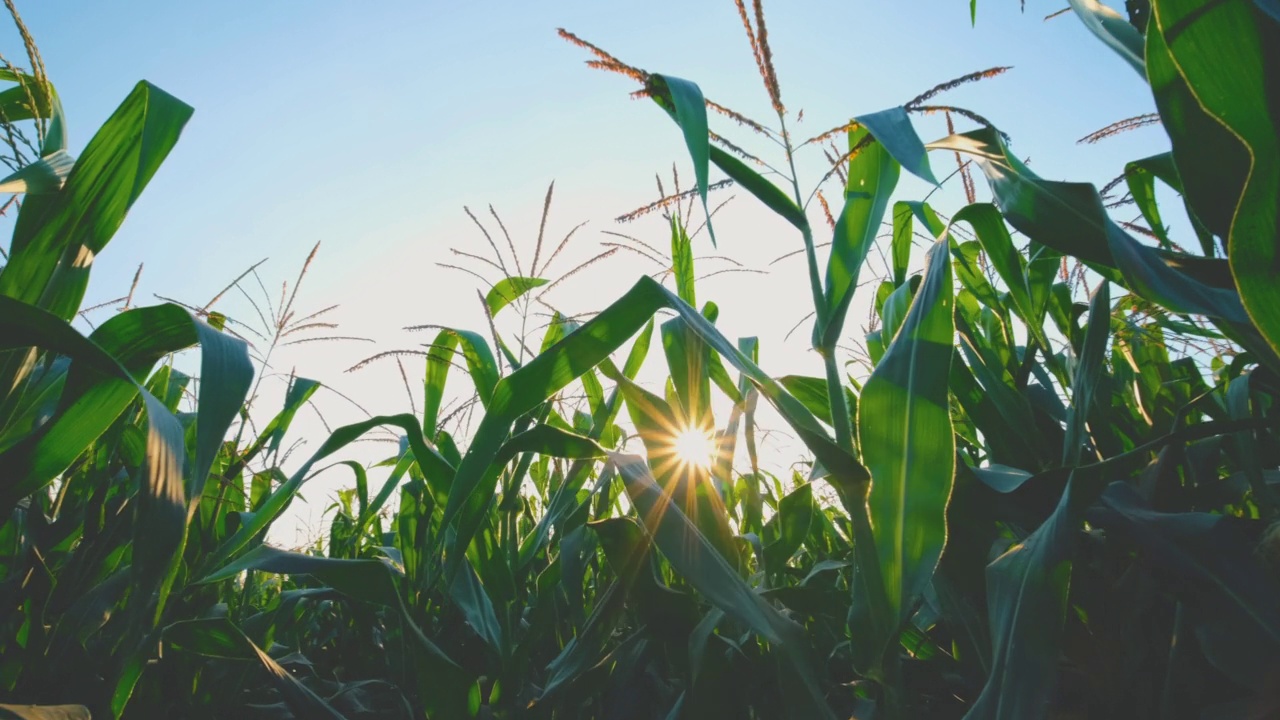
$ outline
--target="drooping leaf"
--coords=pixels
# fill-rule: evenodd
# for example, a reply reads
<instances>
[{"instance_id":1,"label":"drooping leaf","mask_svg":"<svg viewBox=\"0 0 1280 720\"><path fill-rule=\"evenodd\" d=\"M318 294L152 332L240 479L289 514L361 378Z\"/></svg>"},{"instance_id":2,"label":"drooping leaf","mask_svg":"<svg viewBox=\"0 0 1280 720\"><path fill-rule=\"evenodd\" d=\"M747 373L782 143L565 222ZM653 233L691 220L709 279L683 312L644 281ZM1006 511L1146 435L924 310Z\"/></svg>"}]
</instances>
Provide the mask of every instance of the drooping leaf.
<instances>
[{"instance_id":1,"label":"drooping leaf","mask_svg":"<svg viewBox=\"0 0 1280 720\"><path fill-rule=\"evenodd\" d=\"M903 168L932 185L938 186L938 182L932 172L925 147L915 130L905 107L899 106L889 109L856 117L855 121L866 128L876 139Z\"/></svg>"},{"instance_id":2,"label":"drooping leaf","mask_svg":"<svg viewBox=\"0 0 1280 720\"><path fill-rule=\"evenodd\" d=\"M529 291L544 285L549 281L541 278L527 277L508 277L501 280L493 286L485 296L486 306L491 317L496 317L499 312L509 304L517 300Z\"/></svg>"},{"instance_id":3,"label":"drooping leaf","mask_svg":"<svg viewBox=\"0 0 1280 720\"><path fill-rule=\"evenodd\" d=\"M931 143L930 148L945 148L977 156L1003 214L1010 224L1037 242L1078 258L1109 280L1124 284L1138 294L1176 312L1208 315L1234 324L1248 321L1236 292L1207 283L1182 268L1180 254L1162 254L1138 242L1108 217L1096 189L1090 184L1042 180L1012 154L996 131L985 128Z\"/></svg>"},{"instance_id":4,"label":"drooping leaf","mask_svg":"<svg viewBox=\"0 0 1280 720\"><path fill-rule=\"evenodd\" d=\"M710 152L710 143L705 101L701 90L694 82L666 75L650 75L651 97L675 120L682 130L687 148L693 163L698 192L707 215L707 228L713 244L716 243L707 200Z\"/></svg>"},{"instance_id":5,"label":"drooping leaf","mask_svg":"<svg viewBox=\"0 0 1280 720\"><path fill-rule=\"evenodd\" d=\"M1076 15L1090 32L1116 52L1122 58L1142 77L1146 79L1146 70L1144 60L1144 39L1135 27L1116 11L1096 0L1067 0Z\"/></svg>"}]
</instances>

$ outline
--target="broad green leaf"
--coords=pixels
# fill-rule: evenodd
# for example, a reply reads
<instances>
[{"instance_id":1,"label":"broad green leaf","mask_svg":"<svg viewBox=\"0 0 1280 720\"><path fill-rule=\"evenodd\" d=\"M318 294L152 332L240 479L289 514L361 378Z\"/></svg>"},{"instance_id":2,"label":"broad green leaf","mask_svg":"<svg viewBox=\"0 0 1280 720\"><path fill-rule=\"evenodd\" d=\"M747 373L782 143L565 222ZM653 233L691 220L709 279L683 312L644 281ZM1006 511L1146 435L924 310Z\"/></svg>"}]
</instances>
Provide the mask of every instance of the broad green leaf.
<instances>
[{"instance_id":1,"label":"broad green leaf","mask_svg":"<svg viewBox=\"0 0 1280 720\"><path fill-rule=\"evenodd\" d=\"M826 380L822 378L792 375L777 378L778 382L816 417L829 426L833 424ZM850 412L850 425L856 425L857 397L850 388L845 387L846 404Z\"/></svg>"},{"instance_id":2,"label":"broad green leaf","mask_svg":"<svg viewBox=\"0 0 1280 720\"><path fill-rule=\"evenodd\" d=\"M245 342L226 333L216 330L195 318L189 318L201 350L201 368L196 423L197 434L194 467L189 469L186 491L191 503L190 513L194 513L217 454L232 423L238 416L251 388L254 372Z\"/></svg>"},{"instance_id":3,"label":"broad green leaf","mask_svg":"<svg viewBox=\"0 0 1280 720\"><path fill-rule=\"evenodd\" d=\"M544 285L549 281L541 278L527 277L508 277L501 280L493 286L485 296L485 302L490 316L494 317L505 307L518 299L531 290Z\"/></svg>"},{"instance_id":4,"label":"broad green leaf","mask_svg":"<svg viewBox=\"0 0 1280 720\"><path fill-rule=\"evenodd\" d=\"M320 381L294 376L291 380L287 391L282 409L263 429L259 436L268 440L267 452L274 454L278 453L285 435L298 411L308 401L321 386Z\"/></svg>"},{"instance_id":5,"label":"broad green leaf","mask_svg":"<svg viewBox=\"0 0 1280 720\"><path fill-rule=\"evenodd\" d=\"M148 83L139 83L116 111L99 130L77 160L60 193L28 197L18 216L11 244L9 262L0 273L0 294L33 304L69 321L74 316L87 286L92 259L101 252L123 222L124 217L174 145L193 109Z\"/></svg>"},{"instance_id":6,"label":"broad green leaf","mask_svg":"<svg viewBox=\"0 0 1280 720\"><path fill-rule=\"evenodd\" d=\"M891 342L895 338L903 323L922 280L920 275L916 275L892 291L885 299L880 312L882 321L881 332L881 337L886 338Z\"/></svg>"},{"instance_id":7,"label":"broad green leaf","mask_svg":"<svg viewBox=\"0 0 1280 720\"><path fill-rule=\"evenodd\" d=\"M74 359L55 417L27 439L0 454L0 485L11 489L19 498L41 488L67 468L138 396L139 384L164 355L192 346L197 341L196 320L178 306L166 305L136 309L114 316L87 339L52 313L0 296L0 348L34 346L66 355Z\"/></svg>"},{"instance_id":8,"label":"broad green leaf","mask_svg":"<svg viewBox=\"0 0 1280 720\"><path fill-rule=\"evenodd\" d=\"M1027 280L1025 258L1014 245L1000 212L994 205L986 203L975 203L965 207L954 216L952 223L966 222L971 227L992 266L1008 290L1014 308L1032 333L1039 333L1036 341L1041 342L1043 317L1036 317ZM1042 343L1042 347L1048 347L1047 343Z\"/></svg>"},{"instance_id":9,"label":"broad green leaf","mask_svg":"<svg viewBox=\"0 0 1280 720\"><path fill-rule=\"evenodd\" d=\"M1146 35L1146 59L1148 79L1163 126L1169 137L1174 161L1185 190L1184 200L1194 211L1191 215L1203 222L1209 232L1225 241L1229 236L1232 219L1250 169L1251 157L1247 148L1235 135L1203 108L1180 71L1159 27L1157 18L1152 17Z\"/></svg>"},{"instance_id":10,"label":"broad green leaf","mask_svg":"<svg viewBox=\"0 0 1280 720\"><path fill-rule=\"evenodd\" d=\"M496 652L505 655L505 644L504 633L495 613L494 605L471 564L467 561L450 586L449 596L459 608L477 635L483 640Z\"/></svg>"},{"instance_id":11,"label":"broad green leaf","mask_svg":"<svg viewBox=\"0 0 1280 720\"><path fill-rule=\"evenodd\" d=\"M965 716L965 720L1038 720L1049 717L1052 696L1057 683L1060 649L1067 606L1067 594L1077 531L1083 510L1080 492L1075 489L1074 478L1069 481L1055 512L1031 535L1013 546L987 567L987 598L993 657L985 686Z\"/></svg>"},{"instance_id":12,"label":"broad green leaf","mask_svg":"<svg viewBox=\"0 0 1280 720\"><path fill-rule=\"evenodd\" d=\"M439 414L449 371L453 364L457 341L456 336L450 330L441 330L428 348L424 381L424 405L422 426L424 435L433 441L439 428Z\"/></svg>"},{"instance_id":13,"label":"broad green leaf","mask_svg":"<svg viewBox=\"0 0 1280 720\"><path fill-rule=\"evenodd\" d=\"M849 132L849 146L851 150L867 142L849 161L844 207L836 224L825 280L825 313L819 313L826 321L825 327L815 324L814 346L832 349L842 334L845 317L858 284L859 274L868 252L874 244L891 195L897 183L900 172L899 164L882 143L866 139L870 135L865 128L859 127Z\"/></svg>"},{"instance_id":14,"label":"broad green leaf","mask_svg":"<svg viewBox=\"0 0 1280 720\"><path fill-rule=\"evenodd\" d=\"M1159 176L1163 180L1171 175L1176 179L1176 169L1173 165L1171 153L1165 153L1158 155L1127 163L1124 174L1129 192L1151 230L1155 233L1164 249L1171 249L1171 242L1155 197L1155 179ZM1212 244L1205 249L1206 255L1212 255L1213 249Z\"/></svg>"},{"instance_id":15,"label":"broad green leaf","mask_svg":"<svg viewBox=\"0 0 1280 720\"><path fill-rule=\"evenodd\" d=\"M1280 58L1273 50L1280 42L1280 25L1273 18L1263 19L1249 3L1196 0L1161 0L1152 3L1153 29L1159 34L1176 70L1202 110L1245 146L1250 161L1241 194L1230 203L1231 219L1227 244L1231 270L1248 314L1274 351L1280 352L1280 251L1280 138L1275 112L1280 96L1275 80L1280 70ZM1175 145L1175 154L1183 179L1202 170L1193 156L1179 155ZM1221 135L1195 139L1198 143L1220 139L1223 145L1233 142ZM1171 137L1179 129L1170 128Z\"/></svg>"},{"instance_id":16,"label":"broad green leaf","mask_svg":"<svg viewBox=\"0 0 1280 720\"><path fill-rule=\"evenodd\" d=\"M901 329L864 386L859 403L858 423L864 460L872 477L868 506L889 605L897 623L901 623L932 577L946 541L946 508L954 476L955 448L948 402L947 384L954 343L952 274L946 237L936 242L928 254L923 280Z\"/></svg>"},{"instance_id":17,"label":"broad green leaf","mask_svg":"<svg viewBox=\"0 0 1280 720\"><path fill-rule=\"evenodd\" d=\"M1105 349L1110 332L1110 298L1109 285L1103 280L1094 292L1091 299L1088 323L1081 355L1076 364L1075 375L1072 385L1072 399L1064 443L1063 465L1073 466L1079 463L1083 453L1087 419L1094 402L1094 394L1104 369Z\"/></svg>"},{"instance_id":18,"label":"broad green leaf","mask_svg":"<svg viewBox=\"0 0 1280 720\"><path fill-rule=\"evenodd\" d=\"M1034 477L1033 473L1014 467L995 463L982 467L972 467L968 469L985 484L992 489L1002 493L1010 493L1022 486L1026 481Z\"/></svg>"},{"instance_id":19,"label":"broad green leaf","mask_svg":"<svg viewBox=\"0 0 1280 720\"><path fill-rule=\"evenodd\" d=\"M484 337L473 331L445 328L442 332L450 332L455 340L455 346L461 346L469 374L482 404L486 406L491 400L494 389L500 377L499 368L492 351Z\"/></svg>"}]
</instances>

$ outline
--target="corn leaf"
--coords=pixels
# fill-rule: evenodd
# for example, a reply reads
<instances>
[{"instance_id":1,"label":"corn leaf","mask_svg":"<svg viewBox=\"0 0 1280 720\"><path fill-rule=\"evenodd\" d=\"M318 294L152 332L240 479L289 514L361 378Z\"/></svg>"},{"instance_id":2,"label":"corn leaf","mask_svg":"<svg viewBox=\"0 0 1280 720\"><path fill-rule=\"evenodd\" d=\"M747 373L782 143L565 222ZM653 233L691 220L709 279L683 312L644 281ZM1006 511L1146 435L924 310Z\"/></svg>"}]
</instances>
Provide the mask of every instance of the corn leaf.
<instances>
[{"instance_id":1,"label":"corn leaf","mask_svg":"<svg viewBox=\"0 0 1280 720\"><path fill-rule=\"evenodd\" d=\"M948 242L944 237L935 244L927 257L925 275L902 327L864 386L860 397L858 423L864 460L872 477L868 506L889 605L897 623L901 623L932 577L946 541L946 508L954 476L955 448L948 402L947 383L953 350L953 294Z\"/></svg>"}]
</instances>

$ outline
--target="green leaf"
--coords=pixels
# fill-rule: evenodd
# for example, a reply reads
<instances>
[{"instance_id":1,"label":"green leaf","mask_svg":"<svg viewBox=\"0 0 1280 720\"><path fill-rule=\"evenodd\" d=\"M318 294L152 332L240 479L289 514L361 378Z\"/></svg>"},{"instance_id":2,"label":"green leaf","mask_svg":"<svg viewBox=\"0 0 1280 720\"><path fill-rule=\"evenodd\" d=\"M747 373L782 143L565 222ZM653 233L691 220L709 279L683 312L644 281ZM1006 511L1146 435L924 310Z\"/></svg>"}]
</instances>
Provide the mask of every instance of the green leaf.
<instances>
[{"instance_id":1,"label":"green leaf","mask_svg":"<svg viewBox=\"0 0 1280 720\"><path fill-rule=\"evenodd\" d=\"M505 443L495 459L495 464L504 465L512 460L518 454L528 452L555 457L573 459L598 458L606 456L606 450L590 437L580 435L546 424L539 424L526 431L513 436Z\"/></svg>"},{"instance_id":2,"label":"green leaf","mask_svg":"<svg viewBox=\"0 0 1280 720\"><path fill-rule=\"evenodd\" d=\"M826 380L822 378L792 375L777 378L778 382L813 414L829 426L833 424ZM845 387L846 404L850 410L850 424L855 426L857 399L851 388Z\"/></svg>"},{"instance_id":3,"label":"green leaf","mask_svg":"<svg viewBox=\"0 0 1280 720\"><path fill-rule=\"evenodd\" d=\"M1109 280L1124 284L1136 293L1176 312L1206 315L1233 323L1247 322L1247 317L1234 291L1208 284L1179 268L1180 254L1162 254L1138 242L1108 217L1095 188L1089 184L1042 180L1013 155L995 130L984 128L931 144L930 148L944 148L976 155L1007 221L1035 241L1079 258Z\"/></svg>"},{"instance_id":4,"label":"green leaf","mask_svg":"<svg viewBox=\"0 0 1280 720\"><path fill-rule=\"evenodd\" d=\"M695 427L709 433L714 423L712 416L709 365L709 348L688 326L682 318L677 317L661 324L661 336L671 380L679 400L677 426L681 428Z\"/></svg>"},{"instance_id":5,"label":"green leaf","mask_svg":"<svg viewBox=\"0 0 1280 720\"><path fill-rule=\"evenodd\" d=\"M1071 7L1087 29L1113 50L1133 68L1141 77L1146 78L1146 69L1144 61L1144 38L1130 22L1116 11L1096 0L1068 0Z\"/></svg>"},{"instance_id":6,"label":"green leaf","mask_svg":"<svg viewBox=\"0 0 1280 720\"><path fill-rule=\"evenodd\" d=\"M1176 182L1171 187L1180 188L1180 184L1177 180L1177 171L1173 163L1171 153L1163 153L1158 155L1127 163L1124 174L1129 192L1151 230L1155 233L1164 249L1171 249L1171 241L1169 237L1155 197L1155 180L1158 176L1168 184L1170 176ZM1212 239L1204 250L1206 255L1213 255Z\"/></svg>"},{"instance_id":7,"label":"green leaf","mask_svg":"<svg viewBox=\"0 0 1280 720\"><path fill-rule=\"evenodd\" d=\"M897 623L902 623L933 575L946 541L946 508L954 477L955 448L948 402L948 378L954 343L952 274L947 238L942 238L929 251L923 280L900 331L864 386L859 403L858 423L864 459L872 477L868 506L889 605Z\"/></svg>"},{"instance_id":8,"label":"green leaf","mask_svg":"<svg viewBox=\"0 0 1280 720\"><path fill-rule=\"evenodd\" d=\"M779 572L800 547L804 540L808 536L814 519L815 507L812 495L812 484L804 483L783 497L779 504L775 521L778 529L778 537L771 543L765 546L766 567L772 572Z\"/></svg>"},{"instance_id":9,"label":"green leaf","mask_svg":"<svg viewBox=\"0 0 1280 720\"><path fill-rule=\"evenodd\" d=\"M868 252L874 244L891 195L898 181L900 165L883 145L870 139L867 128L859 127L849 132L849 146L851 150L867 143L850 159L845 194L845 203L835 227L830 257L827 265L825 282L826 324L822 327L815 325L814 347L833 348L842 334L845 317L858 284L859 274Z\"/></svg>"},{"instance_id":10,"label":"green leaf","mask_svg":"<svg viewBox=\"0 0 1280 720\"><path fill-rule=\"evenodd\" d=\"M891 250L893 269L893 286L899 286L906 280L911 248L914 243L914 219L919 218L931 236L937 238L946 227L927 203L911 201L898 201L893 206L893 232Z\"/></svg>"},{"instance_id":11,"label":"green leaf","mask_svg":"<svg viewBox=\"0 0 1280 720\"><path fill-rule=\"evenodd\" d=\"M1156 106L1171 143L1173 157L1185 190L1184 199L1193 210L1192 217L1202 221L1209 232L1225 240L1229 237L1232 219L1250 169L1251 157L1246 146L1219 121L1205 111L1181 73L1158 25L1157 19L1152 17L1146 35L1146 60L1148 77Z\"/></svg>"},{"instance_id":12,"label":"green leaf","mask_svg":"<svg viewBox=\"0 0 1280 720\"><path fill-rule=\"evenodd\" d=\"M987 567L987 595L993 657L985 686L965 717L966 720L1037 720L1048 717L1057 680L1072 558L1082 507L1072 478L1053 514L1032 534L1006 551Z\"/></svg>"},{"instance_id":13,"label":"green leaf","mask_svg":"<svg viewBox=\"0 0 1280 720\"><path fill-rule=\"evenodd\" d=\"M66 468L138 397L141 382L160 358L197 342L196 322L185 310L173 305L140 308L116 315L86 338L53 314L0 295L0 349L33 346L71 357L73 361L55 416L30 437L0 454L0 487L17 499L43 487ZM177 443L176 454L181 463L183 443ZM159 401L155 402L172 419L172 415ZM175 468L181 478L181 466Z\"/></svg>"},{"instance_id":14,"label":"green leaf","mask_svg":"<svg viewBox=\"0 0 1280 720\"><path fill-rule=\"evenodd\" d=\"M493 286L485 296L485 302L490 316L495 317L504 307L518 299L532 289L545 285L548 281L542 278L524 277L508 277L501 280Z\"/></svg>"},{"instance_id":15,"label":"green leaf","mask_svg":"<svg viewBox=\"0 0 1280 720\"><path fill-rule=\"evenodd\" d=\"M900 106L878 112L856 117L855 121L867 129L887 151L903 168L936 187L938 183L932 172L925 147L915 130L905 107Z\"/></svg>"},{"instance_id":16,"label":"green leaf","mask_svg":"<svg viewBox=\"0 0 1280 720\"><path fill-rule=\"evenodd\" d=\"M1063 461L1064 465L1073 466L1079 463L1083 454L1087 420L1094 401L1093 395L1104 370L1105 350L1110 331L1110 293L1108 284L1102 280L1094 292L1090 303L1089 318L1081 354L1077 362L1072 387L1072 402L1067 424Z\"/></svg>"},{"instance_id":17,"label":"green leaf","mask_svg":"<svg viewBox=\"0 0 1280 720\"><path fill-rule=\"evenodd\" d=\"M749 167L736 157L715 146L710 146L710 159L729 177L734 180L735 184L745 189L777 214L802 232L809 231L809 225L804 212L792 198L774 184Z\"/></svg>"},{"instance_id":18,"label":"green leaf","mask_svg":"<svg viewBox=\"0 0 1280 720\"><path fill-rule=\"evenodd\" d=\"M707 218L707 227L714 247L716 243L707 200L710 151L709 131L704 97L699 87L694 82L670 76L654 74L648 80L652 89L651 97L666 110L681 128L693 164L697 186Z\"/></svg>"},{"instance_id":19,"label":"green leaf","mask_svg":"<svg viewBox=\"0 0 1280 720\"><path fill-rule=\"evenodd\" d=\"M484 588L471 563L467 562L456 576L450 587L450 597L461 610L466 619L478 636L497 652L505 655L505 643L503 630L496 616L493 603Z\"/></svg>"},{"instance_id":20,"label":"green leaf","mask_svg":"<svg viewBox=\"0 0 1280 720\"><path fill-rule=\"evenodd\" d=\"M488 406L500 376L500 372L492 351L483 336L473 331L446 328L441 331L452 333L456 345L461 346L468 370L482 404Z\"/></svg>"},{"instance_id":21,"label":"green leaf","mask_svg":"<svg viewBox=\"0 0 1280 720\"><path fill-rule=\"evenodd\" d=\"M1280 58L1273 50L1280 42L1280 23L1264 18L1248 3L1215 3L1202 0L1162 0L1152 3L1153 34L1159 34L1177 72L1204 113L1228 130L1232 139L1222 133L1194 140L1232 154L1231 143L1242 142L1249 156L1249 166L1240 195L1230 204L1231 219L1227 244L1231 270L1248 314L1274 351L1280 352L1280 216L1280 132L1274 114L1280 95L1275 80L1280 70ZM1201 171L1200 155L1179 154L1175 144L1175 156L1183 178ZM1179 130L1171 127L1171 137Z\"/></svg>"},{"instance_id":22,"label":"green leaf","mask_svg":"<svg viewBox=\"0 0 1280 720\"><path fill-rule=\"evenodd\" d=\"M269 421L260 434L260 438L265 438L268 442L267 450L271 453L278 453L285 435L298 411L314 394L322 386L319 381L295 376L291 379L281 411Z\"/></svg>"},{"instance_id":23,"label":"green leaf","mask_svg":"<svg viewBox=\"0 0 1280 720\"><path fill-rule=\"evenodd\" d=\"M196 504L203 495L205 483L231 424L238 416L251 388L254 372L245 341L221 332L194 318L189 318L201 349L201 369L196 421L196 452L193 467L190 471L186 491L192 504L190 512L194 513Z\"/></svg>"},{"instance_id":24,"label":"green leaf","mask_svg":"<svg viewBox=\"0 0 1280 720\"><path fill-rule=\"evenodd\" d=\"M38 306L69 321L78 309L87 285L92 259L101 252L123 222L124 217L174 145L193 109L148 83L141 82L87 144L59 193L27 197L15 224L8 263L0 273L0 294Z\"/></svg>"},{"instance_id":25,"label":"green leaf","mask_svg":"<svg viewBox=\"0 0 1280 720\"><path fill-rule=\"evenodd\" d=\"M1042 282L1036 284L1042 290L1037 297L1033 297L1028 275L1027 263L1023 256L1014 246L999 210L993 205L985 203L975 203L965 207L953 217L952 224L964 222L969 224L996 272L1008 289L1014 310L1022 319L1027 329L1041 348L1051 348L1043 329L1044 315L1047 308L1048 286ZM1057 268L1056 258L1049 258L1050 276Z\"/></svg>"},{"instance_id":26,"label":"green leaf","mask_svg":"<svg viewBox=\"0 0 1280 720\"><path fill-rule=\"evenodd\" d=\"M0 180L0 193L24 193L30 195L53 193L60 191L75 161L66 151L60 150L28 164Z\"/></svg>"},{"instance_id":27,"label":"green leaf","mask_svg":"<svg viewBox=\"0 0 1280 720\"><path fill-rule=\"evenodd\" d=\"M695 290L694 259L690 239L678 215L674 214L671 217L671 244L672 270L676 283L678 296L691 306L697 306Z\"/></svg>"}]
</instances>

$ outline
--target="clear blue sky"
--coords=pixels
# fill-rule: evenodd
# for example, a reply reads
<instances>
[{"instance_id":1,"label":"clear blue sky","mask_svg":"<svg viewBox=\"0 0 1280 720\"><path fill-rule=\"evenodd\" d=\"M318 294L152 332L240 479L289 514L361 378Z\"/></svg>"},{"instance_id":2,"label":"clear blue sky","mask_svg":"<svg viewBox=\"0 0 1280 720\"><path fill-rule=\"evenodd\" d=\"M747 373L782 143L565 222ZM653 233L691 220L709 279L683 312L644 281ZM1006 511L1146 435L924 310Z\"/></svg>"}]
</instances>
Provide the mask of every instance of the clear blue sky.
<instances>
[{"instance_id":1,"label":"clear blue sky","mask_svg":"<svg viewBox=\"0 0 1280 720\"><path fill-rule=\"evenodd\" d=\"M610 218L655 199L653 177L676 163L691 177L678 131L651 102L628 100L629 81L584 68L585 52L558 39L554 29L562 25L640 67L696 80L708 96L764 121L769 109L731 0L433 2L301 0L205 2L49 0L19 3L68 113L72 152L77 152L139 79L149 80L197 109L183 137L96 265L87 304L124 294L138 262L146 261L140 297L162 294L201 304L250 264L269 255L263 275L275 284L290 278L316 240L324 244L300 299L304 311L337 302L342 332L375 338L379 345L309 345L279 361L361 398L375 411L405 410L394 366L351 376L340 371L368 353L421 341L398 330L419 322L484 327L471 278L437 268L452 246L482 248L483 241L461 209L494 203L523 247L530 248L547 183L557 181L549 236L587 220L575 258L591 257L607 229L629 231L658 246L668 243L660 221L617 228ZM1066 3L1053 1L980 0L975 29L965 0L774 2L765 6L784 101L792 111L805 109L796 136L818 133L855 115L895 106L936 83L988 66L1014 65L1012 72L939 98L984 114L1013 137L1014 147L1043 177L1107 182L1125 163L1166 148L1164 132L1153 127L1093 146L1076 146L1076 139L1116 120L1153 110L1146 84L1069 15L1043 22ZM803 315L808 296L801 262L767 263L800 245L784 226L740 194L716 226L721 249L769 276L723 275L706 282L700 293L721 303L726 333L761 335L763 365L772 372L822 373L798 333L784 351L781 336ZM599 309L652 267L629 255L612 259L550 298L570 311ZM767 153L757 138L712 119L738 142ZM928 188L903 176L900 199L919 199ZM918 123L926 141L945 134L939 120ZM16 63L21 47L7 29L1 46ZM942 194L941 209L957 209L958 183ZM955 167L951 157L934 154L939 178ZM800 171L812 182L823 171L816 157Z\"/></svg>"}]
</instances>

